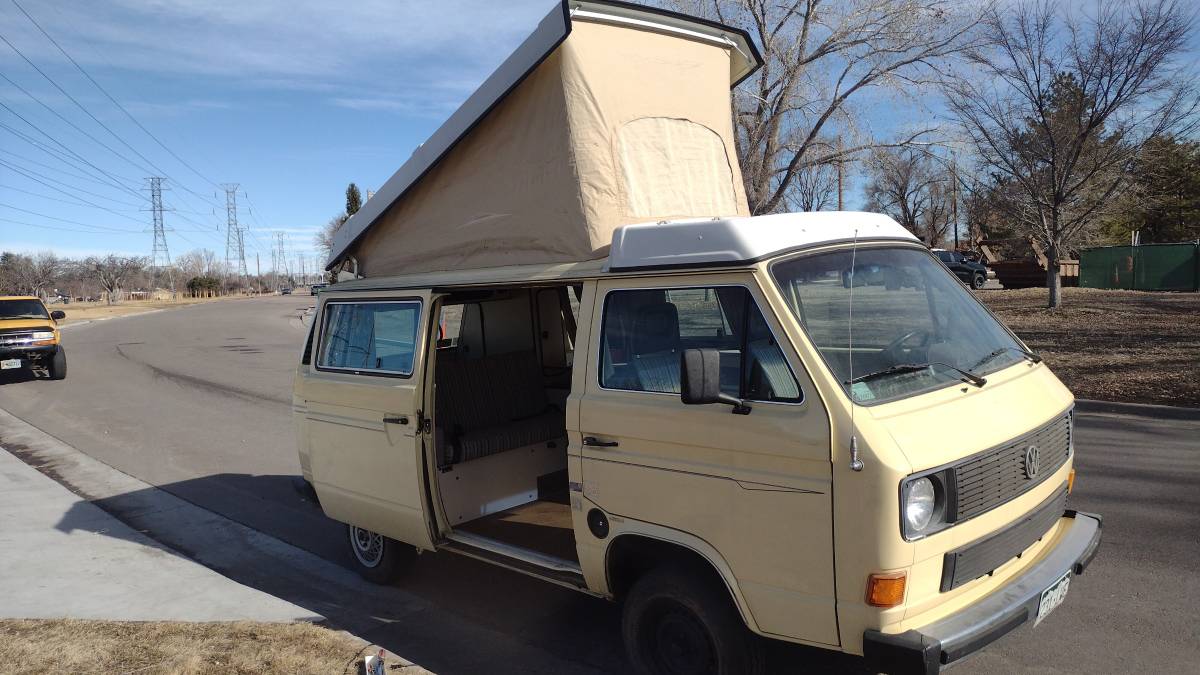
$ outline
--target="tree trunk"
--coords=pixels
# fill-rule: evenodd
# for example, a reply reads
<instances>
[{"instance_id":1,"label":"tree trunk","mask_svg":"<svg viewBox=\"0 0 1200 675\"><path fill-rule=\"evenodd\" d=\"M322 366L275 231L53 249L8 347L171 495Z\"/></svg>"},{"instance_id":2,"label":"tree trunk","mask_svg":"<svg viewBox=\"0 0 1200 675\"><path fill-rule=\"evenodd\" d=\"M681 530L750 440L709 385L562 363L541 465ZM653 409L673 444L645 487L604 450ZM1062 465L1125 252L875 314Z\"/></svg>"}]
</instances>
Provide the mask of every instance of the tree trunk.
<instances>
[{"instance_id":1,"label":"tree trunk","mask_svg":"<svg viewBox=\"0 0 1200 675\"><path fill-rule=\"evenodd\" d=\"M1057 245L1052 245L1047 248L1045 255L1046 259L1046 276L1048 292L1048 308L1055 309L1059 307L1061 303L1061 282L1058 249Z\"/></svg>"}]
</instances>

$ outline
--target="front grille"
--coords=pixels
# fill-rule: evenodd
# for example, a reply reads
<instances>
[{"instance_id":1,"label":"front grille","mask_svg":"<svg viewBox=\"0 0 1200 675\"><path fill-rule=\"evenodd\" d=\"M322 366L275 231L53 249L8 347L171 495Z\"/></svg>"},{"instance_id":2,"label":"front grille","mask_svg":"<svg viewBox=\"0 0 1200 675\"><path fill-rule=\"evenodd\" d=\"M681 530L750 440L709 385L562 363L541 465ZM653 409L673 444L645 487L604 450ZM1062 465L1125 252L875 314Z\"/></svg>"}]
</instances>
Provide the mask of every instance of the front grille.
<instances>
[{"instance_id":1,"label":"front grille","mask_svg":"<svg viewBox=\"0 0 1200 675\"><path fill-rule=\"evenodd\" d=\"M22 328L20 332L15 331L0 333L0 347L10 347L27 345L33 342L33 332Z\"/></svg>"},{"instance_id":2,"label":"front grille","mask_svg":"<svg viewBox=\"0 0 1200 675\"><path fill-rule=\"evenodd\" d=\"M966 460L953 468L956 485L957 504L954 513L954 521L959 522L978 516L1021 495L1043 482L1067 461L1070 452L1071 414L1067 413L1035 431L1001 446ZM1031 479L1026 470L1026 451L1031 445L1037 446L1040 459L1038 470Z\"/></svg>"},{"instance_id":3,"label":"front grille","mask_svg":"<svg viewBox=\"0 0 1200 675\"><path fill-rule=\"evenodd\" d=\"M941 591L948 591L988 574L1026 549L1044 536L1064 513L1067 494L1066 483L1053 495L1024 517L1006 528L982 540L945 554L944 558Z\"/></svg>"}]
</instances>

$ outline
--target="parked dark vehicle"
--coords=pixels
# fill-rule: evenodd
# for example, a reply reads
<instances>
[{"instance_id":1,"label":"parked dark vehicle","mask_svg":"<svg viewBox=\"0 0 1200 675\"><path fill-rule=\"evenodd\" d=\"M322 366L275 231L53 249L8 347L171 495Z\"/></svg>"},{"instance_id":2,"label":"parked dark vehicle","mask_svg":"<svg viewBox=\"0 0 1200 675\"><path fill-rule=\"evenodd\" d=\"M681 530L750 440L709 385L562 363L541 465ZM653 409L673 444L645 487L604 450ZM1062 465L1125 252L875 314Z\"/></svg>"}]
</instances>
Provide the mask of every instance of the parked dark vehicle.
<instances>
[{"instance_id":1,"label":"parked dark vehicle","mask_svg":"<svg viewBox=\"0 0 1200 675\"><path fill-rule=\"evenodd\" d=\"M310 296L316 296L319 291L327 287L327 284L321 283L310 284Z\"/></svg>"},{"instance_id":2,"label":"parked dark vehicle","mask_svg":"<svg viewBox=\"0 0 1200 675\"><path fill-rule=\"evenodd\" d=\"M982 288L985 284L987 279L987 269L985 265L971 260L959 252L940 249L932 249L933 254L955 274L961 280L972 288L977 290Z\"/></svg>"},{"instance_id":3,"label":"parked dark vehicle","mask_svg":"<svg viewBox=\"0 0 1200 675\"><path fill-rule=\"evenodd\" d=\"M282 295L291 295L293 290L289 287L283 287L278 291Z\"/></svg>"}]
</instances>

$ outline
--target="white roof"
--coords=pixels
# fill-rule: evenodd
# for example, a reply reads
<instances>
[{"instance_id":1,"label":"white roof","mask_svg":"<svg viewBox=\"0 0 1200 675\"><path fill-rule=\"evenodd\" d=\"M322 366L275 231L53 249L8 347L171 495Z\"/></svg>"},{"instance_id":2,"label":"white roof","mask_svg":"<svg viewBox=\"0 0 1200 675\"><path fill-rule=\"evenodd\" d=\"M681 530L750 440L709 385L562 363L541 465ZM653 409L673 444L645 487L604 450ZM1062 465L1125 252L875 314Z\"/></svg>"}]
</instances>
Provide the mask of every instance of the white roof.
<instances>
[{"instance_id":1,"label":"white roof","mask_svg":"<svg viewBox=\"0 0 1200 675\"><path fill-rule=\"evenodd\" d=\"M731 46L730 76L731 88L757 70L763 61L747 31L707 20L653 7L644 7L614 0L559 0L531 34L428 139L414 150L411 156L369 200L334 233L331 253L325 267L330 270L354 243L398 200L419 181L494 108L567 38L571 31L573 19L629 26Z\"/></svg>"},{"instance_id":2,"label":"white roof","mask_svg":"<svg viewBox=\"0 0 1200 675\"><path fill-rule=\"evenodd\" d=\"M807 212L748 217L697 219L628 225L614 230L607 268L611 271L727 264L755 261L788 251L841 241L893 240L915 242L920 240L885 214L862 212Z\"/></svg>"}]
</instances>

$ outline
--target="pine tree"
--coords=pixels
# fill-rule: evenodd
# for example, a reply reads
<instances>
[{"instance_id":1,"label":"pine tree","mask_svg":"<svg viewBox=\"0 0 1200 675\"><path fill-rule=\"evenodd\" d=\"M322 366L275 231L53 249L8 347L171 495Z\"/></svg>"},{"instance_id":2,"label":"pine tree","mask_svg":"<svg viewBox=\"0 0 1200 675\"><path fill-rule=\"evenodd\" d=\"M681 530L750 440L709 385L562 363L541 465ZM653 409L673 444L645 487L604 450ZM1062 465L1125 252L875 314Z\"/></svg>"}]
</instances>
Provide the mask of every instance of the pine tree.
<instances>
[{"instance_id":1,"label":"pine tree","mask_svg":"<svg viewBox=\"0 0 1200 675\"><path fill-rule=\"evenodd\" d=\"M352 182L348 186L346 190L346 207L345 211L347 216L352 216L361 209L362 203L361 194L356 184Z\"/></svg>"}]
</instances>

